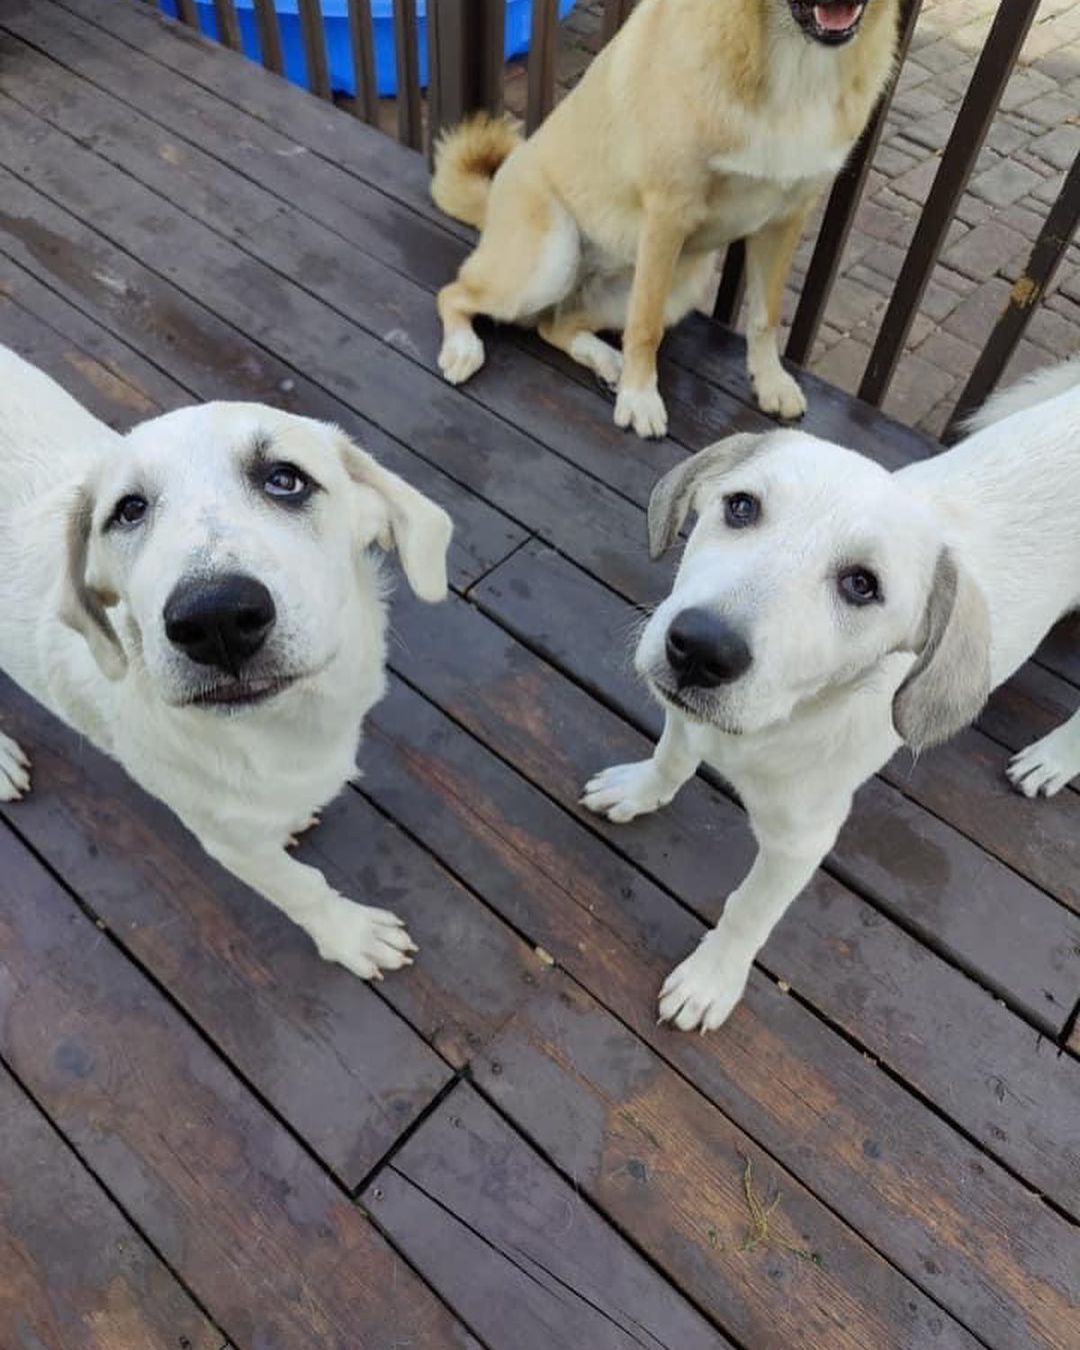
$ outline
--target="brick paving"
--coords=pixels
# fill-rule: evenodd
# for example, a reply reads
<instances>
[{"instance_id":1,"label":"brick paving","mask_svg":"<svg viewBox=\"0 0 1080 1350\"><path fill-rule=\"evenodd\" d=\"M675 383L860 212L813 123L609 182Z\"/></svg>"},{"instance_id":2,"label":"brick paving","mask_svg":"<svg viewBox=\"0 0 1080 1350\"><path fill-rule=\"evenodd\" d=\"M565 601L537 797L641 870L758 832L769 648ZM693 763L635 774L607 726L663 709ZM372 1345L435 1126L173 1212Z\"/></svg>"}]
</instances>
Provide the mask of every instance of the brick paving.
<instances>
[{"instance_id":1,"label":"brick paving","mask_svg":"<svg viewBox=\"0 0 1080 1350\"><path fill-rule=\"evenodd\" d=\"M1080 0L1043 0L957 213L884 407L901 419L938 435L1030 249L1080 144ZM811 368L843 389L856 390L906 249L999 0L924 0L923 8L812 359ZM1080 243L1074 241L1006 376L1006 380L1080 349ZM580 0L560 31L559 83L562 93L572 86L598 48L602 0ZM786 306L789 319L812 249L812 236L800 245ZM524 70L510 72L507 101L514 110L524 105Z\"/></svg>"}]
</instances>

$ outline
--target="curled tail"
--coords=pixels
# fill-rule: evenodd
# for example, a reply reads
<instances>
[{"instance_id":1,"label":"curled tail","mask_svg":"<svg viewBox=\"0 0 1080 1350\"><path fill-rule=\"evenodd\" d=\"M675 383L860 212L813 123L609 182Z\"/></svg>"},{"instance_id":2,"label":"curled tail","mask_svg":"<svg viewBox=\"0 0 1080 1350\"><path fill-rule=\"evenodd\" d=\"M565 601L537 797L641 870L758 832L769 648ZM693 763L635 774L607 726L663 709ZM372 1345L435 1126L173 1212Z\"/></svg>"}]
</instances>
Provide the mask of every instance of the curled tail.
<instances>
[{"instance_id":1,"label":"curled tail","mask_svg":"<svg viewBox=\"0 0 1080 1350\"><path fill-rule=\"evenodd\" d=\"M522 140L508 119L480 113L442 134L435 148L435 164L431 187L431 195L437 206L452 217L478 228L484 223L491 180L500 166Z\"/></svg>"}]
</instances>

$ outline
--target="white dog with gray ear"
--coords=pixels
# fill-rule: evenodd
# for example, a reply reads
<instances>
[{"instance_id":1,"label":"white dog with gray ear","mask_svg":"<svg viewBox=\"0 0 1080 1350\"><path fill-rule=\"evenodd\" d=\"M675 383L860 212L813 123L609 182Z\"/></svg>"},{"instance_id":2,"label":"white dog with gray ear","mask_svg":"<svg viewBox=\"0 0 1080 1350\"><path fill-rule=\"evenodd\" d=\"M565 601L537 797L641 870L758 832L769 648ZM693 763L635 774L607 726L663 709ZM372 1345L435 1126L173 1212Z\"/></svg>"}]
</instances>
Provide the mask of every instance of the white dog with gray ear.
<instances>
[{"instance_id":1,"label":"white dog with gray ear","mask_svg":"<svg viewBox=\"0 0 1080 1350\"><path fill-rule=\"evenodd\" d=\"M634 662L667 713L664 730L651 761L607 769L586 786L584 805L620 823L659 808L706 762L734 787L748 814L760 850L748 874L727 900L722 919L668 978L660 994L660 1017L684 1029L719 1027L741 998L755 954L831 848L850 810L854 791L905 742L916 752L954 734L977 716L990 691L1026 661L1055 620L1080 605L1080 359L1040 374L991 402L966 440L951 451L891 474L857 454L795 431L733 436L689 459L658 483L648 508L652 556L671 546L691 509L698 515L670 596L655 610L641 637ZM1025 795L1053 794L1080 771L1079 714L1013 759L1008 776Z\"/></svg>"},{"instance_id":2,"label":"white dog with gray ear","mask_svg":"<svg viewBox=\"0 0 1080 1350\"><path fill-rule=\"evenodd\" d=\"M214 403L167 413L120 437L90 415L52 380L5 348L0 352L0 667L53 712L121 762L136 781L172 808L209 853L308 931L321 954L367 979L409 963L414 946L394 914L350 902L333 890L320 871L291 858L285 849L353 775L363 716L385 691L386 617L379 571L369 545L396 546L410 587L426 601L444 598L451 522L443 510L373 460L335 427L256 404ZM19 745L0 732L0 800L15 800L29 789L29 763Z\"/></svg>"}]
</instances>

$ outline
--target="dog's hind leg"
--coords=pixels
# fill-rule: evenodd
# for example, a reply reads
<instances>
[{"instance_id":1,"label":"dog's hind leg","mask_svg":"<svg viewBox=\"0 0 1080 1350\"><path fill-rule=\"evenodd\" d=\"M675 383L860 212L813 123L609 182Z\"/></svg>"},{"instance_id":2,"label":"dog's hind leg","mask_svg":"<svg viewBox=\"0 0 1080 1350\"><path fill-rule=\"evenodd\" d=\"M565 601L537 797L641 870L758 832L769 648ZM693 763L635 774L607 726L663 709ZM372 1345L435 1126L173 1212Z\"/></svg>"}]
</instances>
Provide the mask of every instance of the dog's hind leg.
<instances>
[{"instance_id":1,"label":"dog's hind leg","mask_svg":"<svg viewBox=\"0 0 1080 1350\"><path fill-rule=\"evenodd\" d=\"M1007 776L1014 787L1029 798L1041 795L1049 797L1057 793L1080 773L1080 710L1059 727L1014 756L1008 765Z\"/></svg>"},{"instance_id":2,"label":"dog's hind leg","mask_svg":"<svg viewBox=\"0 0 1080 1350\"><path fill-rule=\"evenodd\" d=\"M473 317L481 314L502 322L524 321L559 304L575 285L580 255L580 237L575 221L563 205L539 183L519 171L515 161L508 161L493 184L485 226L479 245L463 265L456 281L440 290L436 304L444 328L438 366L449 383L461 384L479 369L484 359L483 345L473 328Z\"/></svg>"},{"instance_id":3,"label":"dog's hind leg","mask_svg":"<svg viewBox=\"0 0 1080 1350\"><path fill-rule=\"evenodd\" d=\"M806 412L806 399L794 378L782 367L778 350L778 329L781 317L784 287L806 218L806 211L799 211L787 218L771 221L747 240L746 249L749 314L747 332L747 368L761 411L788 419L800 418Z\"/></svg>"},{"instance_id":4,"label":"dog's hind leg","mask_svg":"<svg viewBox=\"0 0 1080 1350\"><path fill-rule=\"evenodd\" d=\"M28 758L17 743L0 731L0 801L12 801L21 799L30 788L30 764Z\"/></svg>"},{"instance_id":5,"label":"dog's hind leg","mask_svg":"<svg viewBox=\"0 0 1080 1350\"><path fill-rule=\"evenodd\" d=\"M620 351L596 335L590 316L581 310L568 313L552 312L537 323L540 337L594 373L601 382L612 389L616 387L622 372L623 359Z\"/></svg>"}]
</instances>

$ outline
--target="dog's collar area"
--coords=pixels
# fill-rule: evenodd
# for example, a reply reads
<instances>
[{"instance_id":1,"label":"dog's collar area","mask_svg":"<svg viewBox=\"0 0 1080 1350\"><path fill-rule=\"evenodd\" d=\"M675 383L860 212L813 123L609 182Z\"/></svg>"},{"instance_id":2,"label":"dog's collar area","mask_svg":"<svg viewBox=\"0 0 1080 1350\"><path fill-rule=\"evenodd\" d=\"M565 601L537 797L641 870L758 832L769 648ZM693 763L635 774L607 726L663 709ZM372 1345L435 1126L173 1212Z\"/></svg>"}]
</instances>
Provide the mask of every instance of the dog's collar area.
<instances>
[{"instance_id":1,"label":"dog's collar area","mask_svg":"<svg viewBox=\"0 0 1080 1350\"><path fill-rule=\"evenodd\" d=\"M792 12L796 20L810 38L825 45L843 45L857 33L868 0L816 0L790 0Z\"/></svg>"}]
</instances>

